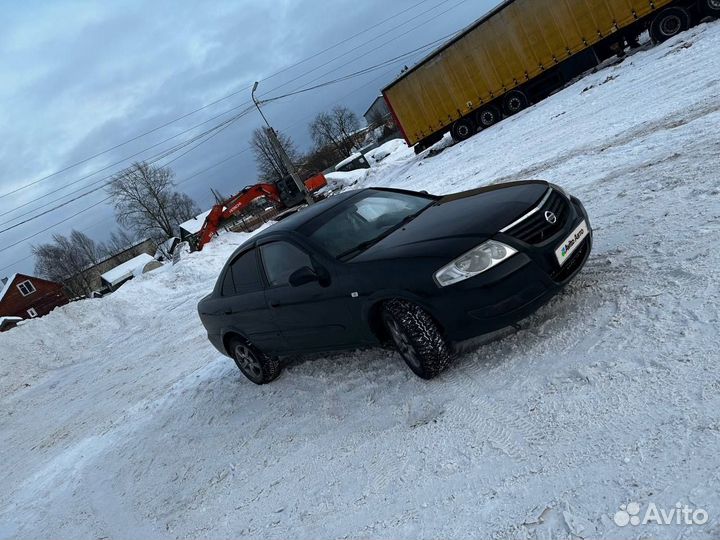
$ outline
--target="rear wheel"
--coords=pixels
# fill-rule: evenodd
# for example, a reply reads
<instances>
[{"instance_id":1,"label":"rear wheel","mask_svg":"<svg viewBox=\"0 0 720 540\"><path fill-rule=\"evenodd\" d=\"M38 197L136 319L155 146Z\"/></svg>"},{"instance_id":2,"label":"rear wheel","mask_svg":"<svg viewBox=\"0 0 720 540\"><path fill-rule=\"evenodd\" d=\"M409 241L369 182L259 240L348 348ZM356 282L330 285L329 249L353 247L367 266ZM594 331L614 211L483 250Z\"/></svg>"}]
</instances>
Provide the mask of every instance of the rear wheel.
<instances>
[{"instance_id":1,"label":"rear wheel","mask_svg":"<svg viewBox=\"0 0 720 540\"><path fill-rule=\"evenodd\" d=\"M281 369L278 358L268 356L260 351L250 343L240 338L231 338L228 345L228 349L237 366L240 370L249 380L258 385L269 383L279 376Z\"/></svg>"},{"instance_id":2,"label":"rear wheel","mask_svg":"<svg viewBox=\"0 0 720 540\"><path fill-rule=\"evenodd\" d=\"M424 379L430 379L436 376L449 366L452 357L450 348L438 326L429 314L417 305L405 300L395 299L385 303L383 307L383 321L394 344L404 361L416 375Z\"/></svg>"},{"instance_id":3,"label":"rear wheel","mask_svg":"<svg viewBox=\"0 0 720 540\"><path fill-rule=\"evenodd\" d=\"M688 29L690 25L690 15L686 9L678 7L671 7L660 11L651 22L649 32L652 40L656 43L661 43L671 38ZM709 1L718 1L716 0L706 0Z\"/></svg>"},{"instance_id":4,"label":"rear wheel","mask_svg":"<svg viewBox=\"0 0 720 540\"><path fill-rule=\"evenodd\" d=\"M496 107L492 106L488 106L479 110L476 116L478 126L482 129L486 129L497 123L501 120L501 113Z\"/></svg>"},{"instance_id":5,"label":"rear wheel","mask_svg":"<svg viewBox=\"0 0 720 540\"><path fill-rule=\"evenodd\" d=\"M519 90L515 90L508 93L503 100L503 110L508 116L516 114L529 106L529 101L525 93Z\"/></svg>"},{"instance_id":6,"label":"rear wheel","mask_svg":"<svg viewBox=\"0 0 720 540\"><path fill-rule=\"evenodd\" d=\"M473 121L469 118L462 118L454 123L451 129L451 135L453 139L457 142L463 141L469 138L476 133L476 127Z\"/></svg>"},{"instance_id":7,"label":"rear wheel","mask_svg":"<svg viewBox=\"0 0 720 540\"><path fill-rule=\"evenodd\" d=\"M705 16L720 17L720 0L698 0L698 7L700 12Z\"/></svg>"}]
</instances>

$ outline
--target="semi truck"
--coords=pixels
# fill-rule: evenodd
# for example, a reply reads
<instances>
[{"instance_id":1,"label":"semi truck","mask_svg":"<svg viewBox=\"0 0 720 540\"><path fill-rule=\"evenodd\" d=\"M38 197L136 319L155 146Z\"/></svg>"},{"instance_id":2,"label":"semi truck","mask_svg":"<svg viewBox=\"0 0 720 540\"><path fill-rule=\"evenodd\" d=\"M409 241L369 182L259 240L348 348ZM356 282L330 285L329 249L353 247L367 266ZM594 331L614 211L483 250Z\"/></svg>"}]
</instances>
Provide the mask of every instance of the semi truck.
<instances>
[{"instance_id":1,"label":"semi truck","mask_svg":"<svg viewBox=\"0 0 720 540\"><path fill-rule=\"evenodd\" d=\"M626 45L637 45L637 37L647 29L653 42L662 42L680 33L707 16L720 17L720 0L506 0L434 51L383 89L383 94L396 123L407 142L419 153L438 141L449 131L455 141L461 141L545 98L575 78L616 54L622 54Z\"/></svg>"}]
</instances>

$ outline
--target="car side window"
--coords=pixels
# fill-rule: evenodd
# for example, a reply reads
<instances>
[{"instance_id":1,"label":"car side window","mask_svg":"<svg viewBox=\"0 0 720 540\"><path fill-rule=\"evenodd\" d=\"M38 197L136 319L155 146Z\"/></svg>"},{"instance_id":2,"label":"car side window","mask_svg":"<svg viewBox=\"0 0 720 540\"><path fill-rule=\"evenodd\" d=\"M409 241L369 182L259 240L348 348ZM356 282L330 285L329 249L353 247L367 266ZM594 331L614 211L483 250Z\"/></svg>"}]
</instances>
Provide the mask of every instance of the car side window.
<instances>
[{"instance_id":1,"label":"car side window","mask_svg":"<svg viewBox=\"0 0 720 540\"><path fill-rule=\"evenodd\" d=\"M256 258L256 250L252 249L239 257L232 263L223 283L223 296L229 296L235 294L242 294L262 290L263 286L261 277Z\"/></svg>"},{"instance_id":2,"label":"car side window","mask_svg":"<svg viewBox=\"0 0 720 540\"><path fill-rule=\"evenodd\" d=\"M260 250L265 270L270 286L275 286L288 285L290 275L301 268L306 267L313 267L310 256L304 251L290 243L286 242L275 242L260 247Z\"/></svg>"}]
</instances>

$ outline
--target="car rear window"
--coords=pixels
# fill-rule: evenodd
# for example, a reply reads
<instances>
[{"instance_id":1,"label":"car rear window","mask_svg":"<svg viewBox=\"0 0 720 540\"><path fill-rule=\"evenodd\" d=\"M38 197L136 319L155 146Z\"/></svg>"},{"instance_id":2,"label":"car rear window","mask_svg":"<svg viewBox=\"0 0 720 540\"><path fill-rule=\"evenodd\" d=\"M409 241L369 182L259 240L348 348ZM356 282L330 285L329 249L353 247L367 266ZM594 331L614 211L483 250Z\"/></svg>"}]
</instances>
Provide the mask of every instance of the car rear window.
<instances>
[{"instance_id":1,"label":"car rear window","mask_svg":"<svg viewBox=\"0 0 720 540\"><path fill-rule=\"evenodd\" d=\"M256 254L256 250L253 249L240 256L232 262L229 270L226 275L223 285L223 295L228 296L235 294L242 294L262 290L263 284L257 262Z\"/></svg>"}]
</instances>

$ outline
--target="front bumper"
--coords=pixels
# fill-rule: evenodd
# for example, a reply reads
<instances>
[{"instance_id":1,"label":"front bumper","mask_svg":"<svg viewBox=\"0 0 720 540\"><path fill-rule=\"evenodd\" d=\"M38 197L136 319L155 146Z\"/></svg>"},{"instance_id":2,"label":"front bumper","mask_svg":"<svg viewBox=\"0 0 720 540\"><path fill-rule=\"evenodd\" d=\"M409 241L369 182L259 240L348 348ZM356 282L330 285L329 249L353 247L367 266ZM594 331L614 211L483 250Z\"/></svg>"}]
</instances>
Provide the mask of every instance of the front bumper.
<instances>
[{"instance_id":1,"label":"front bumper","mask_svg":"<svg viewBox=\"0 0 720 540\"><path fill-rule=\"evenodd\" d=\"M530 245L501 232L493 238L518 249L518 253L498 266L480 275L442 289L440 294L430 300L430 310L443 327L448 338L452 341L462 341L509 326L530 315L550 299L575 277L587 260L592 248L593 234L588 215L580 201L572 198L570 202L570 211L564 225L558 232L541 243ZM561 267L555 256L555 248L584 220L588 224L588 234L565 263Z\"/></svg>"}]
</instances>

